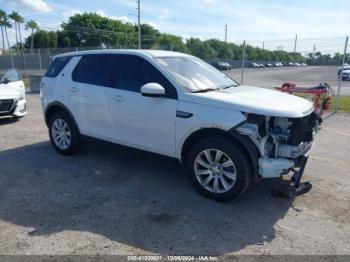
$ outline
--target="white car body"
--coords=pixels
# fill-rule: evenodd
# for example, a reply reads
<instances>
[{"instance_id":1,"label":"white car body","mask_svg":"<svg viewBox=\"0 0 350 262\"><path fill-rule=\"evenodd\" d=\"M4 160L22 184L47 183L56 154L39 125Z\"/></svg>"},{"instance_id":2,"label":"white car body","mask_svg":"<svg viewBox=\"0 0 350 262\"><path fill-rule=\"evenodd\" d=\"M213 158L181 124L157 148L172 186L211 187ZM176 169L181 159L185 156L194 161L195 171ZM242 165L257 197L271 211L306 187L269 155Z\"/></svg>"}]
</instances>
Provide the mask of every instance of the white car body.
<instances>
[{"instance_id":1,"label":"white car body","mask_svg":"<svg viewBox=\"0 0 350 262\"><path fill-rule=\"evenodd\" d=\"M4 76L1 81L0 86L0 117L14 117L18 118L22 117L27 114L26 106L25 93L25 86L19 75L15 69L10 69ZM17 73L18 79L16 76Z\"/></svg>"},{"instance_id":2,"label":"white car body","mask_svg":"<svg viewBox=\"0 0 350 262\"><path fill-rule=\"evenodd\" d=\"M275 158L270 158L263 152L266 141L257 134L257 128L253 125L246 122L249 114L263 115L266 120L272 117L280 119L301 119L311 115L314 109L312 104L307 100L291 95L276 91L250 86L239 86L210 92L196 93L186 92L178 81L158 62L156 58L170 57L193 58L188 55L174 52L147 50L101 50L70 53L56 56L55 59L65 57L71 57L69 61L55 78L43 77L41 85L41 99L44 116L48 124L50 116L50 109L54 106L67 110L76 123L82 135L100 139L176 158L183 162L183 152L192 135L203 130L219 130L227 133L233 130L241 136L250 140L260 153L257 173L263 177L272 177L281 175L292 167L291 161L276 155ZM72 78L72 72L79 62L81 57L90 54L119 54L136 56L146 60L161 72L175 88L177 93L177 99L144 96L137 92L132 92L119 89L74 82ZM307 155L311 146L312 142L307 142L300 146L282 147L286 152L281 155ZM148 87L142 89L153 89ZM285 128L289 126L288 121Z\"/></svg>"},{"instance_id":3,"label":"white car body","mask_svg":"<svg viewBox=\"0 0 350 262\"><path fill-rule=\"evenodd\" d=\"M349 65L345 65L344 63L343 71L347 71L350 70L350 66ZM338 67L337 71L338 73L339 76L342 69L342 67Z\"/></svg>"},{"instance_id":4,"label":"white car body","mask_svg":"<svg viewBox=\"0 0 350 262\"><path fill-rule=\"evenodd\" d=\"M350 80L350 69L345 69L347 70L343 70L342 73L342 80Z\"/></svg>"}]
</instances>

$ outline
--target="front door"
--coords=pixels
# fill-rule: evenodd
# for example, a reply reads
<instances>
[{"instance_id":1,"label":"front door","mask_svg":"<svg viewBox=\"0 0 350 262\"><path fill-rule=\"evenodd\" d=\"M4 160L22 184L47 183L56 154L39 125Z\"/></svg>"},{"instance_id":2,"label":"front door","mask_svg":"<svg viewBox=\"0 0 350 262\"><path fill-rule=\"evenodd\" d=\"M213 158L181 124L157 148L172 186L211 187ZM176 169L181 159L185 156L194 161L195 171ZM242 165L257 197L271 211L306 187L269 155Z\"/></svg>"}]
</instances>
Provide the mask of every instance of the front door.
<instances>
[{"instance_id":1,"label":"front door","mask_svg":"<svg viewBox=\"0 0 350 262\"><path fill-rule=\"evenodd\" d=\"M175 128L177 101L177 96L175 88L170 83L151 63L140 57L132 55L113 55L113 60L111 67L113 77L111 87L106 93L106 103L108 107L109 116L113 124L115 140L122 144L157 153L173 156L175 155ZM158 83L166 89L166 95L163 97L147 97L142 95L140 91L142 85L153 82Z\"/></svg>"}]
</instances>

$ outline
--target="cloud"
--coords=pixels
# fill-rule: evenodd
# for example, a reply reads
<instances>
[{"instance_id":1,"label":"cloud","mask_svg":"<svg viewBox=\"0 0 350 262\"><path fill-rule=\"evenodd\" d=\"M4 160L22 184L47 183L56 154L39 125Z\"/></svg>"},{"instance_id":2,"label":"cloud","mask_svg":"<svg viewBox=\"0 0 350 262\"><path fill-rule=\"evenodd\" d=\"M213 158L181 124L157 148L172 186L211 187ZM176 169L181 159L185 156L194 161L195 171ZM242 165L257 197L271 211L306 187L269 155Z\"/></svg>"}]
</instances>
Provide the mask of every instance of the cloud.
<instances>
[{"instance_id":1,"label":"cloud","mask_svg":"<svg viewBox=\"0 0 350 262\"><path fill-rule=\"evenodd\" d=\"M303 51L311 50L314 44L322 50L330 49L341 52L343 48L344 37L341 38L339 45L336 38L349 34L349 20L350 6L347 0L323 0L315 1L295 0L291 1L285 0L268 0L264 1L258 0L241 1L223 0L186 0L179 5L178 1L166 0L162 1L141 1L141 23L148 23L155 27L161 32L181 35L186 38L197 37L204 39L215 38L224 39L224 26L228 23L228 41L242 44L244 38L248 43L260 46L265 42L265 48L275 48L282 45L284 50L293 50L294 37L298 32L298 49ZM77 13L88 12L95 12L100 15L125 22L135 23L137 18L126 14L136 14L136 0L120 0L90 1L88 5L82 0L69 1L47 0L0 0L1 8L8 12L16 10L22 14L25 18L43 21L43 27L50 23L61 24L63 17L68 17ZM52 8L52 12L46 13L42 11Z\"/></svg>"},{"instance_id":2,"label":"cloud","mask_svg":"<svg viewBox=\"0 0 350 262\"><path fill-rule=\"evenodd\" d=\"M119 20L123 22L131 23L131 20L126 16L118 16L120 17L115 16L117 17L113 18Z\"/></svg>"},{"instance_id":3,"label":"cloud","mask_svg":"<svg viewBox=\"0 0 350 262\"><path fill-rule=\"evenodd\" d=\"M43 0L11 0L13 1L5 0L8 2L12 2L12 4L15 4L22 7L31 9L36 11L43 12L50 12L53 10L51 6L50 6Z\"/></svg>"},{"instance_id":4,"label":"cloud","mask_svg":"<svg viewBox=\"0 0 350 262\"><path fill-rule=\"evenodd\" d=\"M98 16L99 15L103 17L106 17L111 19L120 20L120 21L129 23L132 21L126 16L119 16L109 15L102 10L98 10L95 12Z\"/></svg>"},{"instance_id":5,"label":"cloud","mask_svg":"<svg viewBox=\"0 0 350 262\"><path fill-rule=\"evenodd\" d=\"M106 13L102 10L98 10L97 9L96 14L104 17L107 17Z\"/></svg>"},{"instance_id":6,"label":"cloud","mask_svg":"<svg viewBox=\"0 0 350 262\"><path fill-rule=\"evenodd\" d=\"M82 14L82 11L75 9L69 9L67 10L63 12L62 11L62 16L63 16L65 20L72 16L74 16L76 14Z\"/></svg>"},{"instance_id":7,"label":"cloud","mask_svg":"<svg viewBox=\"0 0 350 262\"><path fill-rule=\"evenodd\" d=\"M159 29L159 25L157 23L153 22L147 22L147 24L148 24L156 29Z\"/></svg>"}]
</instances>

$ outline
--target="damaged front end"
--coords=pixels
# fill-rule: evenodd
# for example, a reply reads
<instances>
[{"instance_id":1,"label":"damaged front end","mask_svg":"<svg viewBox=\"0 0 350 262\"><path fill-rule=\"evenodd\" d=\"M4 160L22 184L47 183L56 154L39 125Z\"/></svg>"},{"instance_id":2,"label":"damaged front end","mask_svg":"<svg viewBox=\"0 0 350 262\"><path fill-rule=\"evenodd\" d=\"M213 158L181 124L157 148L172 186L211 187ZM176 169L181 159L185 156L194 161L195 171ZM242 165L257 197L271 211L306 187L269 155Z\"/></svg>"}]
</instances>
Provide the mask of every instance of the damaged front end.
<instances>
[{"instance_id":1,"label":"damaged front end","mask_svg":"<svg viewBox=\"0 0 350 262\"><path fill-rule=\"evenodd\" d=\"M292 171L294 172L291 183L295 188L299 188L301 176L302 176L307 159L313 143L315 133L317 133L318 125L323 121L314 111L312 113L301 118L273 117L254 114L245 114L248 120L235 129L241 134L248 136L257 148L259 152L258 167L258 174L263 178L268 178L279 177Z\"/></svg>"}]
</instances>

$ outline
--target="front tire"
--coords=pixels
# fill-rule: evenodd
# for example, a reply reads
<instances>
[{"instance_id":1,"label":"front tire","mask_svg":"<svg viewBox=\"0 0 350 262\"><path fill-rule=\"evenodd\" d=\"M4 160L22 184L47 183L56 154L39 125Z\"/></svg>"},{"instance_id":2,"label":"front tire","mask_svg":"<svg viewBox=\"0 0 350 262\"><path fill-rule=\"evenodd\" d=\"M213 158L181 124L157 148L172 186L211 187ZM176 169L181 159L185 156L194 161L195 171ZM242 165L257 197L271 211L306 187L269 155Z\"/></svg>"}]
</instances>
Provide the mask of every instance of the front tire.
<instances>
[{"instance_id":1,"label":"front tire","mask_svg":"<svg viewBox=\"0 0 350 262\"><path fill-rule=\"evenodd\" d=\"M84 144L77 126L71 117L66 113L61 111L54 114L50 117L49 124L49 134L51 143L56 151L61 154L66 155L73 155L78 153L82 148Z\"/></svg>"},{"instance_id":2,"label":"front tire","mask_svg":"<svg viewBox=\"0 0 350 262\"><path fill-rule=\"evenodd\" d=\"M199 193L208 198L218 201L229 201L243 194L250 184L252 179L252 168L249 159L243 150L231 140L225 137L212 137L208 138L205 138L196 143L189 152L187 159L187 168L191 179L195 187Z\"/></svg>"}]
</instances>

